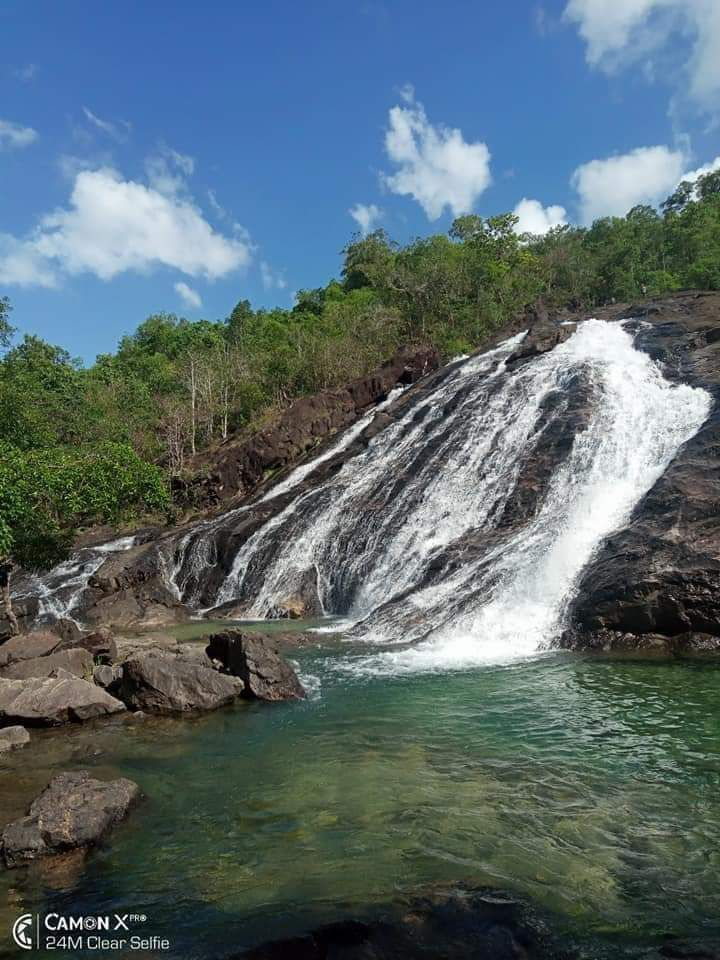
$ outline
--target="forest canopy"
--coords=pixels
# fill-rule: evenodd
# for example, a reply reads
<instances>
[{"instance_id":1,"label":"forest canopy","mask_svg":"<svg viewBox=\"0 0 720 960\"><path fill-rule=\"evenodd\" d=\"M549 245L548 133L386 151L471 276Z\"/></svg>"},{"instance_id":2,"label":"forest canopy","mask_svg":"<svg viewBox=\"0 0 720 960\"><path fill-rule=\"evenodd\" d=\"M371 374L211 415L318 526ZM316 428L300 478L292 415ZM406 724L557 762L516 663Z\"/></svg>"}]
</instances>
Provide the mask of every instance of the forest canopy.
<instances>
[{"instance_id":1,"label":"forest canopy","mask_svg":"<svg viewBox=\"0 0 720 960\"><path fill-rule=\"evenodd\" d=\"M63 557L79 528L100 523L122 524L169 517L171 479L191 469L196 453L221 442L239 428L253 429L276 408L301 395L337 385L376 367L404 342L435 345L443 358L472 350L483 338L542 297L550 308L586 309L615 300L626 301L686 288L720 289L720 170L678 187L659 209L638 205L624 217L602 218L589 227L562 226L541 237L517 234L514 215L458 217L447 235L434 235L399 246L382 230L353 238L343 251L342 275L321 288L299 291L292 309L256 309L242 299L225 319L190 321L166 312L150 316L110 354L100 355L92 366L84 367L61 348L31 335L14 339L9 299L0 295L0 553L26 566L45 566Z\"/></svg>"}]
</instances>

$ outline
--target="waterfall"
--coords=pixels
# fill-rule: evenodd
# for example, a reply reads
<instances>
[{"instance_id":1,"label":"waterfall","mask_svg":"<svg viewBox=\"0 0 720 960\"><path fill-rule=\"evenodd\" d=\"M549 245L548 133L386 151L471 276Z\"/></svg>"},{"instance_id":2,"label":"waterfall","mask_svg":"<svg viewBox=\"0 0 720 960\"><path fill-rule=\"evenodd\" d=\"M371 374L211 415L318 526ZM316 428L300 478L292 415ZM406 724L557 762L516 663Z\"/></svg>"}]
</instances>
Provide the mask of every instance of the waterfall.
<instances>
[{"instance_id":1,"label":"waterfall","mask_svg":"<svg viewBox=\"0 0 720 960\"><path fill-rule=\"evenodd\" d=\"M367 643L404 645L369 658L368 669L410 670L462 667L488 659L529 654L551 644L558 634L578 576L600 542L627 521L632 510L706 418L712 402L705 391L668 382L652 358L634 348L632 336L621 324L593 320L583 323L567 341L530 362L505 368L520 336L462 364L435 391L412 406L328 481L301 494L244 542L218 595L218 603L241 598L251 602L250 615L264 617L302 586L312 571L325 613L347 616L354 622L353 637ZM521 482L549 453L555 458L546 480L535 483L536 501L524 522L516 522ZM553 450L553 438L573 414L573 402L579 408L580 425L567 446Z\"/></svg>"},{"instance_id":2,"label":"waterfall","mask_svg":"<svg viewBox=\"0 0 720 960\"><path fill-rule=\"evenodd\" d=\"M128 536L93 547L82 548L74 552L68 560L60 564L44 575L35 574L31 576L25 589L17 594L18 599L28 596L37 596L39 601L38 619L42 622L66 619L78 622L73 614L78 606L90 579L111 554L131 549L135 542L135 537Z\"/></svg>"}]
</instances>

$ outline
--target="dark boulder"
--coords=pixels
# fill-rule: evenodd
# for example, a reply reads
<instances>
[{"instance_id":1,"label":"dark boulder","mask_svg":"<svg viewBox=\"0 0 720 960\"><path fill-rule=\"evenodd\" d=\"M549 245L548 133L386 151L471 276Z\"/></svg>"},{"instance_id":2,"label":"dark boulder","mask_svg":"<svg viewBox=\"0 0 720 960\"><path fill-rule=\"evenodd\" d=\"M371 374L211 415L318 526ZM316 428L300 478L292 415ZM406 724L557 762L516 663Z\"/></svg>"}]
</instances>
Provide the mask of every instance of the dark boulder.
<instances>
[{"instance_id":1,"label":"dark boulder","mask_svg":"<svg viewBox=\"0 0 720 960\"><path fill-rule=\"evenodd\" d=\"M125 709L123 704L93 683L74 677L59 668L55 677L20 680L0 680L0 726L18 723L28 726L56 726L71 722L81 722L121 712Z\"/></svg>"},{"instance_id":2,"label":"dark boulder","mask_svg":"<svg viewBox=\"0 0 720 960\"><path fill-rule=\"evenodd\" d=\"M306 693L294 670L281 656L277 644L267 636L236 631L228 631L211 635L208 639L207 654L213 660L219 661L227 673L240 678L244 684L243 697L272 701L304 698Z\"/></svg>"},{"instance_id":3,"label":"dark boulder","mask_svg":"<svg viewBox=\"0 0 720 960\"><path fill-rule=\"evenodd\" d=\"M131 709L156 714L171 714L213 710L230 703L243 691L243 684L237 677L224 675L196 660L160 651L151 650L134 656L124 662L122 679L119 686L118 695Z\"/></svg>"},{"instance_id":4,"label":"dark boulder","mask_svg":"<svg viewBox=\"0 0 720 960\"><path fill-rule=\"evenodd\" d=\"M102 781L91 778L87 770L58 774L31 805L27 816L7 825L2 834L1 844L3 857L8 868L17 867L35 859L97 844L110 828L125 817L130 807L139 798L139 788L134 782L124 778L111 781Z\"/></svg>"},{"instance_id":5,"label":"dark boulder","mask_svg":"<svg viewBox=\"0 0 720 960\"><path fill-rule=\"evenodd\" d=\"M96 630L86 634L81 634L72 646L81 648L87 651L95 661L107 663L116 660L118 656L117 646L112 632L107 627L101 627Z\"/></svg>"},{"instance_id":6,"label":"dark boulder","mask_svg":"<svg viewBox=\"0 0 720 960\"><path fill-rule=\"evenodd\" d=\"M507 361L507 365L511 366L521 360L529 359L550 351L555 347L570 338L576 329L576 323L557 323L550 320L546 314L529 329L526 336Z\"/></svg>"},{"instance_id":7,"label":"dark boulder","mask_svg":"<svg viewBox=\"0 0 720 960\"><path fill-rule=\"evenodd\" d=\"M330 923L293 938L273 941L234 956L236 960L378 960L428 960L435 958L450 960L573 960L580 955L574 950L563 948L546 923L524 902L493 890L459 890L435 893L412 901L403 913L395 908L366 912L365 916Z\"/></svg>"}]
</instances>

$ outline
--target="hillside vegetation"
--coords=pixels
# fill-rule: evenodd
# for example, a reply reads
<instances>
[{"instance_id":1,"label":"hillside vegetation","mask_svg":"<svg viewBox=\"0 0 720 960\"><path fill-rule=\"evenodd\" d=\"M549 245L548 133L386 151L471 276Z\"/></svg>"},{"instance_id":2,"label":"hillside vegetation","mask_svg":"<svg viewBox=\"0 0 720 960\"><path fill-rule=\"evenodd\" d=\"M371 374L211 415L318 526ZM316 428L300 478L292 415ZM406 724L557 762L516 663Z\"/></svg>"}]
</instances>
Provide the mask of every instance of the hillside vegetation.
<instances>
[{"instance_id":1,"label":"hillside vegetation","mask_svg":"<svg viewBox=\"0 0 720 960\"><path fill-rule=\"evenodd\" d=\"M542 297L549 307L583 309L615 300L631 300L685 288L720 289L720 170L678 188L658 212L647 206L634 207L624 218L602 218L588 228L561 226L542 238L516 235L516 218L509 214L484 219L473 214L457 218L449 232L397 245L382 230L352 240L345 249L341 277L318 289L300 291L293 309L255 310L243 299L225 320L192 322L168 313L150 316L110 354L100 355L91 367L83 367L64 350L33 336L14 341L9 299L0 297L0 552L25 565L46 565L64 555L77 527L99 523L123 523L149 515L166 520L172 508L168 480L187 469L188 458L240 428L251 429L274 409L299 396L337 385L380 365L401 343L429 343L445 357L470 350L486 336Z\"/></svg>"}]
</instances>

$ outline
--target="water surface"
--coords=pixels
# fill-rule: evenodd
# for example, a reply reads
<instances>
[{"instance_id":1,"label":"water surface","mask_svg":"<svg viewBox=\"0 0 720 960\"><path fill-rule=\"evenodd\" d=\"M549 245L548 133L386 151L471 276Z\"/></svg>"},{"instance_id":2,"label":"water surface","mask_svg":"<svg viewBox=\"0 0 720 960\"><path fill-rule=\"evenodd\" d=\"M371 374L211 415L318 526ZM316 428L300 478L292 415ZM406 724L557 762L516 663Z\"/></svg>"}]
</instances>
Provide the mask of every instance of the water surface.
<instances>
[{"instance_id":1,"label":"water surface","mask_svg":"<svg viewBox=\"0 0 720 960\"><path fill-rule=\"evenodd\" d=\"M30 749L1 760L0 809L16 816L55 770L89 767L100 776L127 775L139 783L148 798L87 862L85 872L15 871L0 875L1 926L22 910L54 908L74 913L145 912L150 918L147 932L172 938L171 957L203 960L379 904L401 902L422 887L451 881L487 884L528 896L551 915L563 935L587 944L588 958L623 945L656 944L663 935L720 937L720 716L717 711L720 665L709 661L593 659L558 653L464 672L375 677L351 671L354 654L341 644L328 642L293 653L314 693L306 703L269 705L244 703L195 720L113 721L60 733L39 733Z\"/></svg>"}]
</instances>

